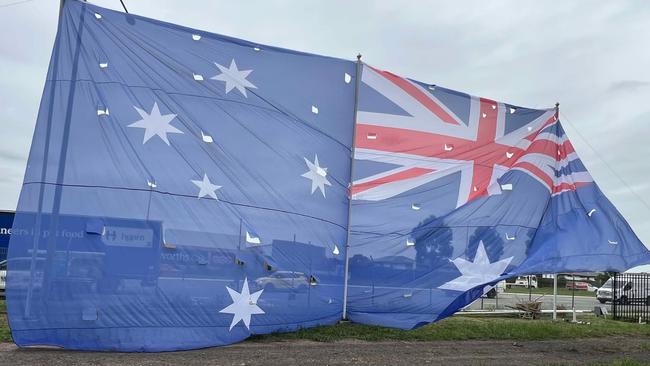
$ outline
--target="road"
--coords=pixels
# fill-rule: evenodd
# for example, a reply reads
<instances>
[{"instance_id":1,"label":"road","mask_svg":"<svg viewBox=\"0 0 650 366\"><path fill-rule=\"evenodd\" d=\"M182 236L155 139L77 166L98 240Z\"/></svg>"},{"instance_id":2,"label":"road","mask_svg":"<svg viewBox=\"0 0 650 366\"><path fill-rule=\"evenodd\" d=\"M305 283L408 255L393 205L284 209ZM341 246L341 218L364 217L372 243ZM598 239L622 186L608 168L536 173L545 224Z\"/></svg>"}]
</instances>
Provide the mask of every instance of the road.
<instances>
[{"instance_id":1,"label":"road","mask_svg":"<svg viewBox=\"0 0 650 366\"><path fill-rule=\"evenodd\" d=\"M528 301L528 294L514 293L498 293L498 299L481 298L477 300L466 308L469 310L492 309L509 309L505 306L513 306L517 303ZM581 296L575 296L575 306L576 310L593 310L595 306L606 306L611 313L611 304L601 305L595 297ZM553 310L553 295L544 295L532 293L532 300L539 299L542 303L542 310ZM558 306L563 306L567 309L572 309L572 296L566 295L557 295L557 302Z\"/></svg>"}]
</instances>

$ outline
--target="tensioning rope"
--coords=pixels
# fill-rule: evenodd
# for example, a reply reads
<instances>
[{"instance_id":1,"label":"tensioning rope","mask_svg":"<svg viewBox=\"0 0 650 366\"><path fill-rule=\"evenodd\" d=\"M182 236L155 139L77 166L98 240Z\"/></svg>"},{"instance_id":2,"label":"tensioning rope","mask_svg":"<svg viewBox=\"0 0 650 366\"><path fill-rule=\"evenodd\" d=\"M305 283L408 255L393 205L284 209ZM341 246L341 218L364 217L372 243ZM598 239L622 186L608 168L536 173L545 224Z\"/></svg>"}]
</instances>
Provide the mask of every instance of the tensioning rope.
<instances>
[{"instance_id":1,"label":"tensioning rope","mask_svg":"<svg viewBox=\"0 0 650 366\"><path fill-rule=\"evenodd\" d=\"M569 120L566 115L563 111L561 114L561 120L566 121L569 126L575 131L577 136L592 150L597 158L602 161L602 162L613 175L617 177L620 182L650 211L650 205L625 181L603 157L580 132Z\"/></svg>"}]
</instances>

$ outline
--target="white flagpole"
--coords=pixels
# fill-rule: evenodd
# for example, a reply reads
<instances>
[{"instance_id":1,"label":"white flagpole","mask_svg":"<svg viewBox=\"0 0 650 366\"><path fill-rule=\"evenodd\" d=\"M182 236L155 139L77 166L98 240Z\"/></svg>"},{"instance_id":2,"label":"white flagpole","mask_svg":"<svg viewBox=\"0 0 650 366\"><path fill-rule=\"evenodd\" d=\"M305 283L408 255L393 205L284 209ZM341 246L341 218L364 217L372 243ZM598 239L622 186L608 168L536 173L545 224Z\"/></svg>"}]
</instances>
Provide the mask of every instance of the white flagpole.
<instances>
[{"instance_id":1,"label":"white flagpole","mask_svg":"<svg viewBox=\"0 0 650 366\"><path fill-rule=\"evenodd\" d=\"M344 281L343 298L342 319L347 321L347 307L348 291L349 269L349 262L350 234L352 201L352 183L354 176L355 159L354 156L355 151L354 146L356 138L356 130L358 102L359 88L360 86L362 69L361 54L357 54L355 82L355 89L353 123L353 131L350 172L350 186L348 190L349 194L348 216L347 229L347 235L345 247Z\"/></svg>"},{"instance_id":2,"label":"white flagpole","mask_svg":"<svg viewBox=\"0 0 650 366\"><path fill-rule=\"evenodd\" d=\"M553 321L557 320L557 273L556 273L554 274L553 275ZM555 107L555 115L556 119L559 119L559 102L556 102Z\"/></svg>"},{"instance_id":3,"label":"white flagpole","mask_svg":"<svg viewBox=\"0 0 650 366\"><path fill-rule=\"evenodd\" d=\"M553 320L557 320L557 274L554 274L553 277Z\"/></svg>"}]
</instances>

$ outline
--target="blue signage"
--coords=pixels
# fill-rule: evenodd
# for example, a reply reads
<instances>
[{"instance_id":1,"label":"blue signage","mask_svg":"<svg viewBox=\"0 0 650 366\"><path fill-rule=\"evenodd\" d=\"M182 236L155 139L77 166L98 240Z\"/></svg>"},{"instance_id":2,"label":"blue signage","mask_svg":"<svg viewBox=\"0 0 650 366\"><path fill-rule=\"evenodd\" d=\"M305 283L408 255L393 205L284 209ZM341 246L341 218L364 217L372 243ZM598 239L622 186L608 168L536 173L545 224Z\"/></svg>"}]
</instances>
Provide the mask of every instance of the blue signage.
<instances>
[{"instance_id":1,"label":"blue signage","mask_svg":"<svg viewBox=\"0 0 650 366\"><path fill-rule=\"evenodd\" d=\"M0 261L6 260L7 254L7 250L11 233L11 230L14 218L14 212L4 211L0 211Z\"/></svg>"}]
</instances>

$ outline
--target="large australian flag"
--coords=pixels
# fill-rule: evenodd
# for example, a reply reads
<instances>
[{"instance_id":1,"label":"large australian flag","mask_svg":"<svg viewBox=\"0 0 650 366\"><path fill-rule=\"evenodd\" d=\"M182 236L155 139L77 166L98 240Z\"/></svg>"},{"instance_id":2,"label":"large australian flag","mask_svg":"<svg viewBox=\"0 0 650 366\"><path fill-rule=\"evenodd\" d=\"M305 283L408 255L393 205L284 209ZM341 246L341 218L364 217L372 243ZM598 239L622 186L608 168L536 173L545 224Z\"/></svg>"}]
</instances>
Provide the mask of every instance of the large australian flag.
<instances>
[{"instance_id":1,"label":"large australian flag","mask_svg":"<svg viewBox=\"0 0 650 366\"><path fill-rule=\"evenodd\" d=\"M564 132L555 109L537 110L506 104L407 79L361 63L276 48L100 8L78 0L66 0L63 7L10 243L7 283L8 312L14 341L20 346L50 345L76 349L135 351L163 351L231 344L252 335L334 323L345 315L355 322L405 328L416 327L451 315L503 278L526 273L619 270L650 261L650 254L593 181Z\"/></svg>"},{"instance_id":2,"label":"large australian flag","mask_svg":"<svg viewBox=\"0 0 650 366\"><path fill-rule=\"evenodd\" d=\"M8 302L14 340L18 345L47 344L70 348L155 351L194 348L233 343L256 333L282 331L335 322L341 318L343 274L347 229L356 68L354 62L271 47L104 9L81 1L69 0L64 3L17 214L10 252Z\"/></svg>"}]
</instances>

